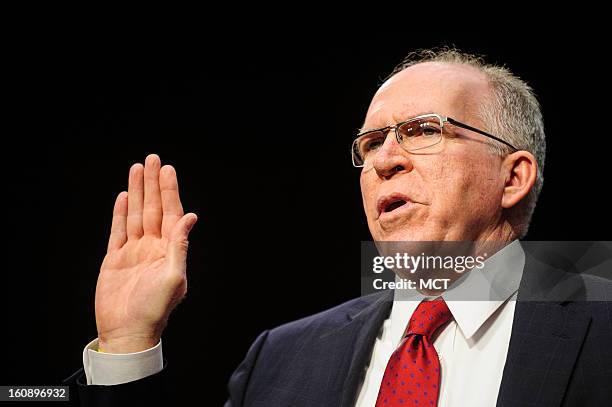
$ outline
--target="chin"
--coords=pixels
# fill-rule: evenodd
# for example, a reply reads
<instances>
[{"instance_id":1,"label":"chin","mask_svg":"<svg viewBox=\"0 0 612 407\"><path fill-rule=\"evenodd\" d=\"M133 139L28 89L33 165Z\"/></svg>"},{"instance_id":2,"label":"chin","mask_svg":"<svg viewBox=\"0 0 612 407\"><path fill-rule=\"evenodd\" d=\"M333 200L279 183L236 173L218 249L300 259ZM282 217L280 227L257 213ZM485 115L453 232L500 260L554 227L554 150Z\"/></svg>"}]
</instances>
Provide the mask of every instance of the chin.
<instances>
[{"instance_id":1,"label":"chin","mask_svg":"<svg viewBox=\"0 0 612 407\"><path fill-rule=\"evenodd\" d=\"M373 237L377 241L385 241L394 242L404 241L408 242L415 241L435 241L440 239L433 236L435 235L430 231L417 228L405 228L389 231L383 231L379 229L377 235Z\"/></svg>"}]
</instances>

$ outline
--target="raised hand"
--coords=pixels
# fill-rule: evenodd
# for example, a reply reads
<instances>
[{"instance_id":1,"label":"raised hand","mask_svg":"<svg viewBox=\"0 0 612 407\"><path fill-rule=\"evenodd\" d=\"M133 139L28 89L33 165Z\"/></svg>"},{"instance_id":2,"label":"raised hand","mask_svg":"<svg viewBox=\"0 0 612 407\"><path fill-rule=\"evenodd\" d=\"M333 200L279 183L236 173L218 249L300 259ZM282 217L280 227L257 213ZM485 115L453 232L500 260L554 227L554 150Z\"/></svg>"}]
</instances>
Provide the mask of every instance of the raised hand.
<instances>
[{"instance_id":1,"label":"raised hand","mask_svg":"<svg viewBox=\"0 0 612 407\"><path fill-rule=\"evenodd\" d=\"M162 167L158 156L153 154L146 157L145 165L135 164L130 168L128 192L123 191L117 196L113 212L113 217L107 252L102 264L96 288L95 309L100 351L111 353L127 353L140 351L154 346L158 343L171 311L181 300L187 291L186 262L188 243L188 235L198 217L192 213L184 214L179 195L176 172L172 166L166 165Z\"/></svg>"}]
</instances>

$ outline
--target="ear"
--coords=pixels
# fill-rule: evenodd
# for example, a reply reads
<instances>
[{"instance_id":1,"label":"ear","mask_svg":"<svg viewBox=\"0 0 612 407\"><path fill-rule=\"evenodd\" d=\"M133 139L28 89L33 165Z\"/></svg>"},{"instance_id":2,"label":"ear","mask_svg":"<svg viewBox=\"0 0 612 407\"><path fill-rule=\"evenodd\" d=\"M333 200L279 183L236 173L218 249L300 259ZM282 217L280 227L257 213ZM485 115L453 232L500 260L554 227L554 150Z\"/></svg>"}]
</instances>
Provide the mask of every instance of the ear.
<instances>
[{"instance_id":1,"label":"ear","mask_svg":"<svg viewBox=\"0 0 612 407\"><path fill-rule=\"evenodd\" d=\"M534 186L537 175L537 163L535 157L529 152L521 150L506 156L501 167L506 171L504 189L502 197L501 206L507 209L513 207L526 197L529 192Z\"/></svg>"}]
</instances>

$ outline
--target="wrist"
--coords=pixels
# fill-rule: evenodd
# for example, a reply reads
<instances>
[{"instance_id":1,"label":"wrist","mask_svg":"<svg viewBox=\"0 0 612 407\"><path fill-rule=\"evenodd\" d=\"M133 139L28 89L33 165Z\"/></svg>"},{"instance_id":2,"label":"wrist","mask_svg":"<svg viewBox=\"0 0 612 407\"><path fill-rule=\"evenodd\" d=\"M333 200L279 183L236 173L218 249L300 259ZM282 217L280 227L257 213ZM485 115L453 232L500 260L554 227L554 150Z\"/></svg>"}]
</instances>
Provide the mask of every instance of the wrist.
<instances>
[{"instance_id":1,"label":"wrist","mask_svg":"<svg viewBox=\"0 0 612 407\"><path fill-rule=\"evenodd\" d=\"M160 339L159 337L130 337L108 338L104 338L103 336L99 336L98 343L98 351L100 352L112 354L123 354L140 352L154 347L159 343Z\"/></svg>"}]
</instances>

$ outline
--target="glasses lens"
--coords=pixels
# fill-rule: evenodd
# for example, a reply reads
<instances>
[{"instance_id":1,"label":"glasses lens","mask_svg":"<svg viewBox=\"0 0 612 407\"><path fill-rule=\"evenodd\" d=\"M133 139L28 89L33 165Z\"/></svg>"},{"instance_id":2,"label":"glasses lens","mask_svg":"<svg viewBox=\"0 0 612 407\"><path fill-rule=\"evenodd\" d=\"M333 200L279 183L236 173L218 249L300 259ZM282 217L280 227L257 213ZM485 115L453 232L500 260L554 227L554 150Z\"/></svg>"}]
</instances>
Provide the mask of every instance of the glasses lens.
<instances>
[{"instance_id":1,"label":"glasses lens","mask_svg":"<svg viewBox=\"0 0 612 407\"><path fill-rule=\"evenodd\" d=\"M399 137L402 147L408 151L413 151L427 148L439 143L442 138L442 124L441 119L436 116L430 116L411 120L401 125L398 129Z\"/></svg>"},{"instance_id":2,"label":"glasses lens","mask_svg":"<svg viewBox=\"0 0 612 407\"><path fill-rule=\"evenodd\" d=\"M385 134L381 131L374 131L365 134L359 137L354 141L352 150L353 154L353 164L358 167L363 166L373 157L375 153L383 144L385 140Z\"/></svg>"}]
</instances>

